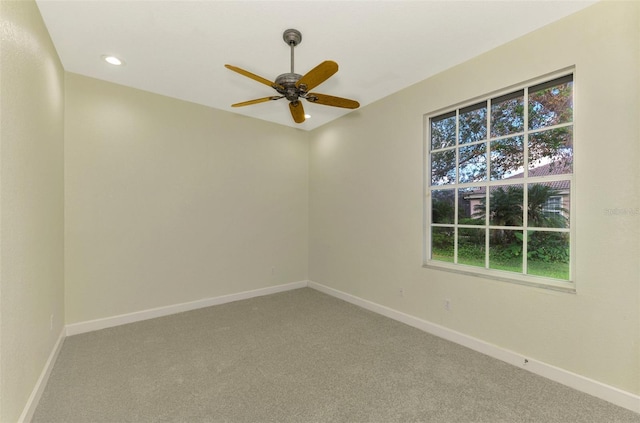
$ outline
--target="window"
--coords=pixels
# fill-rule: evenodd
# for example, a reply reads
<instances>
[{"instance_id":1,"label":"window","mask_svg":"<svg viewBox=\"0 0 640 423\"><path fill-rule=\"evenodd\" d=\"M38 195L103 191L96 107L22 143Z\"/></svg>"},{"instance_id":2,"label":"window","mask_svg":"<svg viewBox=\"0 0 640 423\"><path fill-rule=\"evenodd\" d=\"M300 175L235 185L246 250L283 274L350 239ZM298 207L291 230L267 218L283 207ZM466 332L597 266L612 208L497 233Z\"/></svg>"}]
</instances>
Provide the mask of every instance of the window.
<instances>
[{"instance_id":1,"label":"window","mask_svg":"<svg viewBox=\"0 0 640 423\"><path fill-rule=\"evenodd\" d=\"M549 79L535 82L445 111L425 116L426 185L425 210L425 265L489 276L525 283L573 290L571 270L572 232L570 218L571 190L573 179L573 74L561 74Z\"/></svg>"},{"instance_id":2,"label":"window","mask_svg":"<svg viewBox=\"0 0 640 423\"><path fill-rule=\"evenodd\" d=\"M547 200L544 206L542 211L545 213L549 213L562 214L562 195L551 195Z\"/></svg>"}]
</instances>

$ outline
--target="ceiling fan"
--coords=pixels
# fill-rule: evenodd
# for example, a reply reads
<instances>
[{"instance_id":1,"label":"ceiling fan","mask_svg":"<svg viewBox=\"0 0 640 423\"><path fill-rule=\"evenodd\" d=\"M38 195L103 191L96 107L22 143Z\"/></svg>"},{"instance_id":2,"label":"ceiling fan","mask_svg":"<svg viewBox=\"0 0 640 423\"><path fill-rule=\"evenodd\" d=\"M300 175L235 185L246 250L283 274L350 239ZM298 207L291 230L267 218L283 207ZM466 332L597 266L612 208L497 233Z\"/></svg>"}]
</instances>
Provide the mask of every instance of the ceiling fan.
<instances>
[{"instance_id":1,"label":"ceiling fan","mask_svg":"<svg viewBox=\"0 0 640 423\"><path fill-rule=\"evenodd\" d=\"M275 89L280 95L266 97L233 104L232 107L240 107L285 98L289 101L289 108L294 121L299 124L305 122L305 112L300 99L305 99L309 102L322 105L352 109L357 109L361 105L354 100L317 93L308 92L322 83L338 71L338 63L328 60L321 63L304 75L294 73L294 48L302 41L302 34L296 29L286 29L283 34L284 41L291 47L291 71L278 76L274 82L232 65L226 64L225 67L231 70Z\"/></svg>"}]
</instances>

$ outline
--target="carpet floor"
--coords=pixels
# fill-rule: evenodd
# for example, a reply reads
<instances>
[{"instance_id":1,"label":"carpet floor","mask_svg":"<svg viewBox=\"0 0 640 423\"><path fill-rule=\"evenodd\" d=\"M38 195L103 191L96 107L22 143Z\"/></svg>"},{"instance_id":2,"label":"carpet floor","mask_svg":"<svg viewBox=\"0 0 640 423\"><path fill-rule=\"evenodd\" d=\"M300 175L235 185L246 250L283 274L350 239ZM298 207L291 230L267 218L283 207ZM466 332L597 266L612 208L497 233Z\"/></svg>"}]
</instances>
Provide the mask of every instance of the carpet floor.
<instances>
[{"instance_id":1,"label":"carpet floor","mask_svg":"<svg viewBox=\"0 0 640 423\"><path fill-rule=\"evenodd\" d=\"M481 354L308 288L296 290L192 311L69 337L65 340L33 419L33 423L54 422L74 423L185 422L507 422L640 422L640 415Z\"/></svg>"}]
</instances>

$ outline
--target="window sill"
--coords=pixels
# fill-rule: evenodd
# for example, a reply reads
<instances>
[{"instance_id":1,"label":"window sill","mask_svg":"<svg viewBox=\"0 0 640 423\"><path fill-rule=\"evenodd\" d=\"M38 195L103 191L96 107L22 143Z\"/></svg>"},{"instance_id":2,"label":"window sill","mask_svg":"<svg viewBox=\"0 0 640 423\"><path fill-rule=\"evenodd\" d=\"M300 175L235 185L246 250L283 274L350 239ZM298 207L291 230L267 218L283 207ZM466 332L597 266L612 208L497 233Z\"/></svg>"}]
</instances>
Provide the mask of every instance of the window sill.
<instances>
[{"instance_id":1,"label":"window sill","mask_svg":"<svg viewBox=\"0 0 640 423\"><path fill-rule=\"evenodd\" d=\"M491 269L485 269L476 267L431 260L427 260L422 267L432 269L478 277L486 279L511 283L562 292L576 294L576 289L574 281L564 281L548 278L514 273Z\"/></svg>"}]
</instances>

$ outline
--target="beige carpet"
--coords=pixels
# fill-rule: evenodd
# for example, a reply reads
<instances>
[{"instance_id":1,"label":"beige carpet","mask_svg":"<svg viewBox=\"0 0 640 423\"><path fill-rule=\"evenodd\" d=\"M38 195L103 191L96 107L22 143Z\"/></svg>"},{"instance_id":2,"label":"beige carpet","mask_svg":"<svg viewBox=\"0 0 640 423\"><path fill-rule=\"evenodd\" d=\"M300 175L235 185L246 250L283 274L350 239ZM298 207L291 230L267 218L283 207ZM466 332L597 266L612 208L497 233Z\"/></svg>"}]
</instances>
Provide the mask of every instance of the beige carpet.
<instances>
[{"instance_id":1,"label":"beige carpet","mask_svg":"<svg viewBox=\"0 0 640 423\"><path fill-rule=\"evenodd\" d=\"M310 289L306 288L227 304L70 337L66 339L34 417L33 422L333 422L640 422L640 415L542 378L525 371Z\"/></svg>"}]
</instances>

